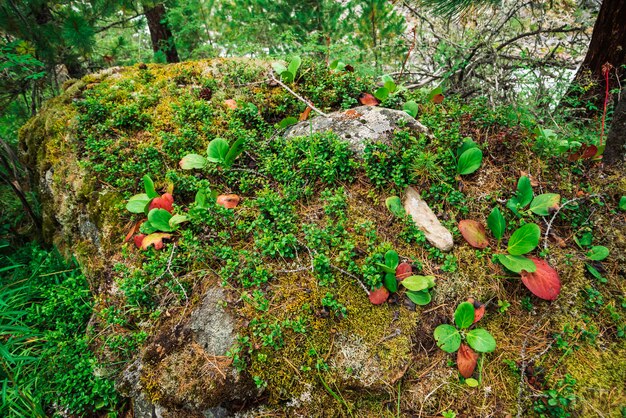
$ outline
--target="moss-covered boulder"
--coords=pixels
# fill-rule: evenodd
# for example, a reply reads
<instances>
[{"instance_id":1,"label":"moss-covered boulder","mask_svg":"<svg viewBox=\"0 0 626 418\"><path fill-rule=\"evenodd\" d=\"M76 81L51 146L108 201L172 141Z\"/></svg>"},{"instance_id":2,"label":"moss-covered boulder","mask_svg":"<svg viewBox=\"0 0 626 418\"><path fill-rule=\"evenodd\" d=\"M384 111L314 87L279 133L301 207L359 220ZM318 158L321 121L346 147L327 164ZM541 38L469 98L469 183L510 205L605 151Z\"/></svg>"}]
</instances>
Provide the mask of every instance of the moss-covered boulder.
<instances>
[{"instance_id":1,"label":"moss-covered boulder","mask_svg":"<svg viewBox=\"0 0 626 418\"><path fill-rule=\"evenodd\" d=\"M384 142L369 142L356 152L345 138L325 131L285 137L280 121L301 115L308 106L270 78L270 63L239 59L168 64L109 69L66 84L63 94L51 100L20 132L22 160L36 173L44 220L44 238L78 259L89 278L96 305L89 331L102 374L116 380L119 392L134 399L134 413L169 417L222 416L233 413L296 416L386 416L439 415L448 410L470 416L542 413L552 405L550 389L566 387L581 401L569 404L570 411L618 411L624 398L624 371L610 369L605 359L624 356L624 271L626 248L624 217L617 203L626 190L623 174L548 154L509 112L489 110L484 104L447 101L442 107L428 102L426 93L401 90L381 104L398 110L406 99L420 103L420 120L432 132L428 135L410 120L386 129ZM521 223L536 222L542 230L541 246L534 251L559 272L563 286L558 300L549 303L536 298L491 256L505 248L494 240L482 251L467 246L456 228L461 219L485 220L496 205L507 219L506 238ZM471 388L453 367L456 356L439 351L432 334L437 325L451 322L456 305L470 297L488 303L480 325L496 336L497 350L481 356L474 376L481 384ZM361 93L375 91L375 81L351 72L337 72L307 61L290 87L325 113L354 110ZM385 206L386 197L402 194L412 184L454 237L456 246L447 254L432 246L410 219L394 216ZM401 284L383 305L372 305L367 294L387 280L380 266L391 249L419 275L435 277L435 288L411 299ZM512 195L522 170L533 177L534 190L561 194L561 204L574 198L552 218L509 211L504 204ZM145 222L145 213L133 214L125 207L132 196L143 193L146 174L154 181L154 195L172 194L174 206L164 205L182 224ZM218 137L243 148L232 165L214 158L201 169L183 170L179 161L188 154L206 155L207 146ZM482 167L474 174L457 178L456 151L468 135L483 151ZM161 245L136 248L156 224L168 235ZM611 255L601 262L587 259L589 231L594 245L606 245ZM217 205L217 194L235 194L241 199L233 209ZM594 379L580 364L602 362ZM410 299L427 303L417 307Z\"/></svg>"}]
</instances>

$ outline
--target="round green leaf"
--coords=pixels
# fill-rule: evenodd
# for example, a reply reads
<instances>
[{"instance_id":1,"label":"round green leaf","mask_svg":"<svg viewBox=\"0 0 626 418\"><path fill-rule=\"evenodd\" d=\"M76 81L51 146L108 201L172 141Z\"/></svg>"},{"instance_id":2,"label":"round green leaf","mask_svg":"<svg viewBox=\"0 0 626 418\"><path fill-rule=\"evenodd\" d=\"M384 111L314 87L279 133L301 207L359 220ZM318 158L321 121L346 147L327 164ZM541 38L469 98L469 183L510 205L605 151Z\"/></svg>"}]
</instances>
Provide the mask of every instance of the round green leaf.
<instances>
[{"instance_id":1,"label":"round green leaf","mask_svg":"<svg viewBox=\"0 0 626 418\"><path fill-rule=\"evenodd\" d=\"M587 256L590 260L599 261L603 260L608 257L610 252L608 248L604 246L593 246L589 252L588 251Z\"/></svg>"},{"instance_id":2,"label":"round green leaf","mask_svg":"<svg viewBox=\"0 0 626 418\"><path fill-rule=\"evenodd\" d=\"M202 156L197 154L189 154L183 157L179 163L179 166L184 170L197 169L201 169L205 167L207 163L207 159Z\"/></svg>"},{"instance_id":3,"label":"round green leaf","mask_svg":"<svg viewBox=\"0 0 626 418\"><path fill-rule=\"evenodd\" d=\"M532 185L531 187L530 179L526 176L522 176L518 181L516 195L517 201L522 209L529 204L532 200L533 196Z\"/></svg>"},{"instance_id":4,"label":"round green leaf","mask_svg":"<svg viewBox=\"0 0 626 418\"><path fill-rule=\"evenodd\" d=\"M302 61L300 56L294 56L290 62L288 66L288 71L295 76L300 66Z\"/></svg>"},{"instance_id":5,"label":"round green leaf","mask_svg":"<svg viewBox=\"0 0 626 418\"><path fill-rule=\"evenodd\" d=\"M176 229L178 225L187 221L187 217L183 215L177 214L175 215L174 215L170 218L169 223L170 227Z\"/></svg>"},{"instance_id":6,"label":"round green leaf","mask_svg":"<svg viewBox=\"0 0 626 418\"><path fill-rule=\"evenodd\" d=\"M385 203L389 211L396 216L400 218L404 217L406 213L399 197L397 196L391 196L386 199Z\"/></svg>"},{"instance_id":7,"label":"round green leaf","mask_svg":"<svg viewBox=\"0 0 626 418\"><path fill-rule=\"evenodd\" d=\"M496 257L500 263L509 270L516 273L519 273L524 270L531 273L536 271L536 266L533 261L523 256L519 255L513 255L501 254Z\"/></svg>"},{"instance_id":8,"label":"round green leaf","mask_svg":"<svg viewBox=\"0 0 626 418\"><path fill-rule=\"evenodd\" d=\"M209 162L219 163L225 160L227 155L230 148L227 141L221 138L214 138L209 144L207 148L207 158Z\"/></svg>"},{"instance_id":9,"label":"round green leaf","mask_svg":"<svg viewBox=\"0 0 626 418\"><path fill-rule=\"evenodd\" d=\"M619 202L619 207L622 211L626 211L626 196L622 196Z\"/></svg>"},{"instance_id":10,"label":"round green leaf","mask_svg":"<svg viewBox=\"0 0 626 418\"><path fill-rule=\"evenodd\" d=\"M454 314L454 321L458 328L463 329L470 327L473 324L475 316L475 309L472 303L468 302L464 302L459 304Z\"/></svg>"},{"instance_id":11,"label":"round green leaf","mask_svg":"<svg viewBox=\"0 0 626 418\"><path fill-rule=\"evenodd\" d=\"M383 86L375 91L374 95L377 99L381 101L385 100L388 96L389 94L389 90Z\"/></svg>"},{"instance_id":12,"label":"round green leaf","mask_svg":"<svg viewBox=\"0 0 626 418\"><path fill-rule=\"evenodd\" d=\"M524 225L515 231L509 240L508 245L508 252L512 255L522 255L531 251L536 248L539 242L541 232L539 226L533 223L529 223Z\"/></svg>"},{"instance_id":13,"label":"round green leaf","mask_svg":"<svg viewBox=\"0 0 626 418\"><path fill-rule=\"evenodd\" d=\"M481 328L480 328L469 331L466 336L467 344L476 351L481 353L494 351L496 347L496 342L492 335L487 331Z\"/></svg>"},{"instance_id":14,"label":"round green leaf","mask_svg":"<svg viewBox=\"0 0 626 418\"><path fill-rule=\"evenodd\" d=\"M428 277L422 276L414 275L409 277L408 277L401 281L402 285L409 290L414 291L420 291L429 288L431 281Z\"/></svg>"},{"instance_id":15,"label":"round green leaf","mask_svg":"<svg viewBox=\"0 0 626 418\"><path fill-rule=\"evenodd\" d=\"M477 148L470 148L462 153L459 159L457 167L457 173L460 175L465 175L470 174L476 171L480 166L482 161L483 155L482 151Z\"/></svg>"},{"instance_id":16,"label":"round green leaf","mask_svg":"<svg viewBox=\"0 0 626 418\"><path fill-rule=\"evenodd\" d=\"M412 117L414 118L417 116L419 109L418 104L414 101L407 101L403 106L403 110Z\"/></svg>"},{"instance_id":17,"label":"round green leaf","mask_svg":"<svg viewBox=\"0 0 626 418\"><path fill-rule=\"evenodd\" d=\"M479 383L476 379L472 378L467 378L469 379L465 379L465 383L470 387L478 387Z\"/></svg>"},{"instance_id":18,"label":"round green leaf","mask_svg":"<svg viewBox=\"0 0 626 418\"><path fill-rule=\"evenodd\" d=\"M293 82L296 75L289 71L284 71L281 73L281 77L284 82L289 83Z\"/></svg>"},{"instance_id":19,"label":"round green leaf","mask_svg":"<svg viewBox=\"0 0 626 418\"><path fill-rule=\"evenodd\" d=\"M560 195L553 193L546 193L537 196L533 199L530 206L530 210L534 213L538 215L544 216L548 216L551 210L557 210L559 206L560 202Z\"/></svg>"},{"instance_id":20,"label":"round green leaf","mask_svg":"<svg viewBox=\"0 0 626 418\"><path fill-rule=\"evenodd\" d=\"M458 330L452 326L447 324L442 324L437 327L434 332L434 337L436 341L438 346L444 351L449 353L453 353L460 347L461 341L461 336Z\"/></svg>"},{"instance_id":21,"label":"round green leaf","mask_svg":"<svg viewBox=\"0 0 626 418\"><path fill-rule=\"evenodd\" d=\"M146 194L137 194L139 195L132 196L127 203L126 208L129 212L134 213L144 213L146 207L152 199Z\"/></svg>"},{"instance_id":22,"label":"round green leaf","mask_svg":"<svg viewBox=\"0 0 626 418\"><path fill-rule=\"evenodd\" d=\"M397 279L396 281L395 273L386 273L383 279L383 285L391 292L397 292L398 288Z\"/></svg>"},{"instance_id":23,"label":"round green leaf","mask_svg":"<svg viewBox=\"0 0 626 418\"><path fill-rule=\"evenodd\" d=\"M152 180L149 175L144 175L143 178L144 188L148 197L151 198L155 198L159 196L160 195L156 192L154 184Z\"/></svg>"},{"instance_id":24,"label":"round green leaf","mask_svg":"<svg viewBox=\"0 0 626 418\"><path fill-rule=\"evenodd\" d=\"M416 292L410 291L409 290L406 294L409 299L414 303L421 306L426 305L431 302L431 297L430 293L426 290Z\"/></svg>"},{"instance_id":25,"label":"round green leaf","mask_svg":"<svg viewBox=\"0 0 626 418\"><path fill-rule=\"evenodd\" d=\"M298 119L296 117L290 116L281 120L278 124L281 129L283 129L295 124L298 123Z\"/></svg>"},{"instance_id":26,"label":"round green leaf","mask_svg":"<svg viewBox=\"0 0 626 418\"><path fill-rule=\"evenodd\" d=\"M494 207L487 219L487 224L492 233L497 240L499 240L503 237L506 227L506 222L498 207Z\"/></svg>"},{"instance_id":27,"label":"round green leaf","mask_svg":"<svg viewBox=\"0 0 626 418\"><path fill-rule=\"evenodd\" d=\"M148 214L148 222L155 228L160 231L166 232L170 232L173 230L169 222L172 216L167 210L158 208L160 209L152 209Z\"/></svg>"},{"instance_id":28,"label":"round green leaf","mask_svg":"<svg viewBox=\"0 0 626 418\"><path fill-rule=\"evenodd\" d=\"M396 269L399 263L399 257L397 252L393 250L390 250L386 252L385 257L385 264L391 269L393 269L394 274Z\"/></svg>"}]
</instances>

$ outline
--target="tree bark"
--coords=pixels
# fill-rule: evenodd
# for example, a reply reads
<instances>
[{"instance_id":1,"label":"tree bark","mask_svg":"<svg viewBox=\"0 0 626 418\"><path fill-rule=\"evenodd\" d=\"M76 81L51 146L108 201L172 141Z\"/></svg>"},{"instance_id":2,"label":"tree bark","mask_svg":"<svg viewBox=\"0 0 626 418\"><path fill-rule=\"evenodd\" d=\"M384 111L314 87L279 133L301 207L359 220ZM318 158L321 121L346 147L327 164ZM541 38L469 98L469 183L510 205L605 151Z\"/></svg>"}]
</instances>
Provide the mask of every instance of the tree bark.
<instances>
[{"instance_id":1,"label":"tree bark","mask_svg":"<svg viewBox=\"0 0 626 418\"><path fill-rule=\"evenodd\" d=\"M180 61L174 41L173 35L166 22L166 11L163 3L152 3L145 0L142 4L147 21L151 37L151 40L154 52L163 51L166 57L166 61L169 63L174 63Z\"/></svg>"},{"instance_id":2,"label":"tree bark","mask_svg":"<svg viewBox=\"0 0 626 418\"><path fill-rule=\"evenodd\" d=\"M603 160L605 164L612 165L625 162L626 150L626 88L624 88L621 93L622 98L615 109L613 116L613 121L608 134L605 151L603 155Z\"/></svg>"},{"instance_id":3,"label":"tree bark","mask_svg":"<svg viewBox=\"0 0 626 418\"><path fill-rule=\"evenodd\" d=\"M610 71L609 84L611 88L619 85L618 80L624 81L626 73L623 67L626 63L626 0L604 0L595 23L589 47L585 58L574 79L574 83L586 85L590 77L595 82L592 88L583 94L584 100L591 100L599 109L603 108L605 84L602 68L605 63L611 64L614 69Z\"/></svg>"}]
</instances>

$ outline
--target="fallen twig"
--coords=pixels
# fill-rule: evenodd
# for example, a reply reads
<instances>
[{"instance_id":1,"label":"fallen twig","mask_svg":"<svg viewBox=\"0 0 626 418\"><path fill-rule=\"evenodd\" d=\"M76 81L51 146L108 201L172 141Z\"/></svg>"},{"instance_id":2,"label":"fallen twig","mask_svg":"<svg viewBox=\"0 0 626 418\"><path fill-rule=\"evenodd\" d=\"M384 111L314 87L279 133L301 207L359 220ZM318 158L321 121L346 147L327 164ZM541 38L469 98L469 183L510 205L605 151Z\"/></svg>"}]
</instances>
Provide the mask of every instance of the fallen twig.
<instances>
[{"instance_id":1,"label":"fallen twig","mask_svg":"<svg viewBox=\"0 0 626 418\"><path fill-rule=\"evenodd\" d=\"M317 108L308 100L295 92L285 84L275 77L274 73L272 70L270 73L271 79L277 83L285 89L295 97L304 103L317 113L323 116L327 117L328 115Z\"/></svg>"}]
</instances>

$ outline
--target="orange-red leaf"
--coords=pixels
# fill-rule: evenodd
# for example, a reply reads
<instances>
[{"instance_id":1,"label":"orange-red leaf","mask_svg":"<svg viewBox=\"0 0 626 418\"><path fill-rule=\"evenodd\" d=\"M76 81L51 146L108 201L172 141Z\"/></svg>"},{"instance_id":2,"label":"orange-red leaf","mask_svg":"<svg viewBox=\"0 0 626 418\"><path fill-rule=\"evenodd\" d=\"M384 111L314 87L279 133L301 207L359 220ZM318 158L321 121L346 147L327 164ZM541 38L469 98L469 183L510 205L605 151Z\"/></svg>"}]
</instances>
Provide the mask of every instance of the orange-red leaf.
<instances>
[{"instance_id":1,"label":"orange-red leaf","mask_svg":"<svg viewBox=\"0 0 626 418\"><path fill-rule=\"evenodd\" d=\"M309 105L300 115L299 120L299 121L303 121L307 120L309 116L312 109Z\"/></svg>"},{"instance_id":2,"label":"orange-red leaf","mask_svg":"<svg viewBox=\"0 0 626 418\"><path fill-rule=\"evenodd\" d=\"M138 231L141 225L145 220L140 220L133 225L127 234L125 238L124 242L128 242L132 239L134 234Z\"/></svg>"},{"instance_id":3,"label":"orange-red leaf","mask_svg":"<svg viewBox=\"0 0 626 418\"><path fill-rule=\"evenodd\" d=\"M442 94L437 94L433 96L431 100L434 104L438 104L442 103L444 99L444 95Z\"/></svg>"},{"instance_id":4,"label":"orange-red leaf","mask_svg":"<svg viewBox=\"0 0 626 418\"><path fill-rule=\"evenodd\" d=\"M478 354L472 350L469 346L465 344L461 344L457 353L457 366L460 373L464 378L470 378L475 370L477 364Z\"/></svg>"},{"instance_id":5,"label":"orange-red leaf","mask_svg":"<svg viewBox=\"0 0 626 418\"><path fill-rule=\"evenodd\" d=\"M156 250L162 249L164 245L162 239L171 239L171 234L165 233L153 233L144 237L141 243L141 248L145 250L150 246L153 245Z\"/></svg>"},{"instance_id":6,"label":"orange-red leaf","mask_svg":"<svg viewBox=\"0 0 626 418\"><path fill-rule=\"evenodd\" d=\"M133 237L133 239L134 243L137 248L141 248L143 240L146 236L145 234L139 234Z\"/></svg>"},{"instance_id":7,"label":"orange-red leaf","mask_svg":"<svg viewBox=\"0 0 626 418\"><path fill-rule=\"evenodd\" d=\"M368 93L361 93L358 99L360 104L368 106L376 106L380 103L372 94Z\"/></svg>"},{"instance_id":8,"label":"orange-red leaf","mask_svg":"<svg viewBox=\"0 0 626 418\"><path fill-rule=\"evenodd\" d=\"M560 278L557 272L544 260L533 257L529 257L533 261L537 268L535 272L531 273L524 271L521 272L521 279L524 284L533 294L542 299L547 300L555 300L559 295L561 288Z\"/></svg>"},{"instance_id":9,"label":"orange-red leaf","mask_svg":"<svg viewBox=\"0 0 626 418\"><path fill-rule=\"evenodd\" d=\"M485 249L488 245L488 241L486 237L486 231L484 226L480 223L476 221L472 220L463 220L459 222L459 229L461 233L465 239L471 246L480 249Z\"/></svg>"},{"instance_id":10,"label":"orange-red leaf","mask_svg":"<svg viewBox=\"0 0 626 418\"><path fill-rule=\"evenodd\" d=\"M168 212L172 213L173 209L173 197L170 193L166 193L161 196L153 199L150 204L149 209L150 210L157 208L163 209L168 211Z\"/></svg>"},{"instance_id":11,"label":"orange-red leaf","mask_svg":"<svg viewBox=\"0 0 626 418\"><path fill-rule=\"evenodd\" d=\"M583 152L581 156L582 159L590 159L594 157L595 157L598 152L598 148L594 145L589 145Z\"/></svg>"},{"instance_id":12,"label":"orange-red leaf","mask_svg":"<svg viewBox=\"0 0 626 418\"><path fill-rule=\"evenodd\" d=\"M236 101L232 99L228 99L224 101L224 103L228 108L233 110L237 109L238 106Z\"/></svg>"},{"instance_id":13,"label":"orange-red leaf","mask_svg":"<svg viewBox=\"0 0 626 418\"><path fill-rule=\"evenodd\" d=\"M412 271L412 266L408 263L405 262L401 263L397 266L395 274L398 281L401 281L408 277L409 277L413 274Z\"/></svg>"},{"instance_id":14,"label":"orange-red leaf","mask_svg":"<svg viewBox=\"0 0 626 418\"><path fill-rule=\"evenodd\" d=\"M234 194L226 194L224 195L219 195L217 198L216 202L217 204L226 208L229 209L235 208L239 203L240 202L240 198L238 195Z\"/></svg>"},{"instance_id":15,"label":"orange-red leaf","mask_svg":"<svg viewBox=\"0 0 626 418\"><path fill-rule=\"evenodd\" d=\"M479 301L477 301L470 297L467 301L473 304L475 310L474 317L474 323L478 322L484 316L485 312L485 305Z\"/></svg>"},{"instance_id":16,"label":"orange-red leaf","mask_svg":"<svg viewBox=\"0 0 626 418\"><path fill-rule=\"evenodd\" d=\"M389 296L389 292L384 286L370 292L369 297L370 302L373 304L378 305L382 304L387 301L387 300Z\"/></svg>"}]
</instances>

